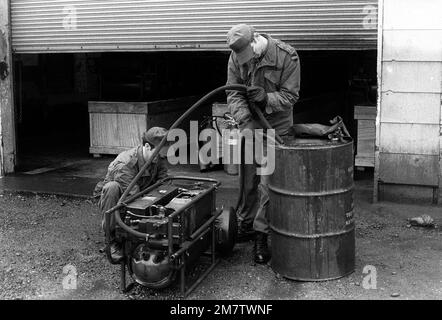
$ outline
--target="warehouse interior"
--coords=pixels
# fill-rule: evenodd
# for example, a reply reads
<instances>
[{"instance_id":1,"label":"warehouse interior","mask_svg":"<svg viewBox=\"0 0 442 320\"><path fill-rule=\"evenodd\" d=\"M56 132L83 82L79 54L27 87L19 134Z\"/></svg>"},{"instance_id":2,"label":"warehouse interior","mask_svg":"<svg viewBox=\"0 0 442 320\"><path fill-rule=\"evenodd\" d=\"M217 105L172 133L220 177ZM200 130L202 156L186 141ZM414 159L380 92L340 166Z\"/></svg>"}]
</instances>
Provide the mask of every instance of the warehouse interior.
<instances>
[{"instance_id":1,"label":"warehouse interior","mask_svg":"<svg viewBox=\"0 0 442 320\"><path fill-rule=\"evenodd\" d=\"M47 167L56 167L61 164L72 163L93 158L89 152L90 134L88 108L88 101L119 101L123 102L163 100L189 96L202 96L213 89L225 84L228 51L183 51L181 52L134 52L21 54L15 54L15 102L17 157L16 172L27 172ZM336 115L341 115L352 136L355 136L357 129L353 117L354 105L376 105L376 50L316 51L303 51L298 51L301 63L301 84L300 99L294 108L294 118L297 123L320 123L325 124ZM225 102L225 96L218 96L217 102ZM103 158L110 160L115 155L108 155Z\"/></svg>"}]
</instances>

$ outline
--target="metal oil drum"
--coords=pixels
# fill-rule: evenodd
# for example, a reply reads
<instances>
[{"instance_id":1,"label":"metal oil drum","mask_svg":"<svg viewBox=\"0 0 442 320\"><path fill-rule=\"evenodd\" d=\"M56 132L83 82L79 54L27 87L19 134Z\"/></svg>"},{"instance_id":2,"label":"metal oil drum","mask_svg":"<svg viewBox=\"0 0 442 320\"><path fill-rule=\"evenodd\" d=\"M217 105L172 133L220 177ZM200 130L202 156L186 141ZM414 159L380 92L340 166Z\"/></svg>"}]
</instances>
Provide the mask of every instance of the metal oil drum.
<instances>
[{"instance_id":1,"label":"metal oil drum","mask_svg":"<svg viewBox=\"0 0 442 320\"><path fill-rule=\"evenodd\" d=\"M305 281L316 281L336 279L352 273L355 267L355 230L353 216L353 142L349 139L344 142L318 139L299 139L291 137L285 139L285 145L275 145L275 170L269 179L269 214L272 254L271 267L275 272L289 279Z\"/></svg>"}]
</instances>

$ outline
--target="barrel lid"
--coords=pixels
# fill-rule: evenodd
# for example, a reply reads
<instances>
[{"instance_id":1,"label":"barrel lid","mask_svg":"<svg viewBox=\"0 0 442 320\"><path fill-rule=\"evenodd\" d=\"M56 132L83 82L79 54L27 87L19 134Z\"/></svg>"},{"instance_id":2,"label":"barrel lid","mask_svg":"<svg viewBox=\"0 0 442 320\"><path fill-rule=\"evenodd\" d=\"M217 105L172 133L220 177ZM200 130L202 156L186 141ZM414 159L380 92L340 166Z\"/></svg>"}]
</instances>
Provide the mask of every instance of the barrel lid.
<instances>
[{"instance_id":1,"label":"barrel lid","mask_svg":"<svg viewBox=\"0 0 442 320\"><path fill-rule=\"evenodd\" d=\"M352 139L347 137L344 141L338 140L332 140L325 138L324 139L318 138L296 138L292 136L287 136L283 137L284 145L276 145L277 148L286 149L310 149L327 148L338 147L352 143Z\"/></svg>"}]
</instances>

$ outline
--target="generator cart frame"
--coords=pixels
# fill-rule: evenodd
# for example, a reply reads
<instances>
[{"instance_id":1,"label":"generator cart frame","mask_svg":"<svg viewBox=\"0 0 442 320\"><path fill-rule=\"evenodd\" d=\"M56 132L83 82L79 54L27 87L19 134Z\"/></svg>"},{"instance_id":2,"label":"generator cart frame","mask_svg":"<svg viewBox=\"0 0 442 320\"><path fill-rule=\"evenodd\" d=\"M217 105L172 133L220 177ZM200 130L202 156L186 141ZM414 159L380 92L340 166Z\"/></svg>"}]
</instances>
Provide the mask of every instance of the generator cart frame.
<instances>
[{"instance_id":1,"label":"generator cart frame","mask_svg":"<svg viewBox=\"0 0 442 320\"><path fill-rule=\"evenodd\" d=\"M126 285L126 270L132 275L131 271L129 267L131 257L129 247L130 242L135 240L139 243L143 242L147 244L151 243L163 248L167 254L167 258L179 275L180 288L180 292L183 297L187 297L207 276L214 268L218 264L219 260L216 254L216 235L215 224L217 219L222 213L224 209L215 209L210 218L197 228L187 239L183 239L174 235L173 228L174 220L183 221L189 213L189 209L204 197L212 193L214 203L216 200L216 191L221 183L215 179L180 176L171 176L160 181L140 192L128 198L122 205L121 209L125 210L130 202L142 196L160 186L166 183L181 180L208 183L212 185L197 195L181 208L164 218L162 222L166 224L167 234L166 241L155 239L156 234L151 234L143 233L133 230L122 221L119 210L115 210L115 215L116 221L121 228L119 233L123 249L123 259L119 262L120 266L120 289L124 292L129 291L134 283ZM209 255L211 262L207 269L197 277L195 281L189 287L186 278L186 272L188 271L187 254L197 243L201 242L208 233L210 234L210 251L204 255ZM158 220L152 219L150 222L147 215L146 218L147 223L158 224Z\"/></svg>"}]
</instances>

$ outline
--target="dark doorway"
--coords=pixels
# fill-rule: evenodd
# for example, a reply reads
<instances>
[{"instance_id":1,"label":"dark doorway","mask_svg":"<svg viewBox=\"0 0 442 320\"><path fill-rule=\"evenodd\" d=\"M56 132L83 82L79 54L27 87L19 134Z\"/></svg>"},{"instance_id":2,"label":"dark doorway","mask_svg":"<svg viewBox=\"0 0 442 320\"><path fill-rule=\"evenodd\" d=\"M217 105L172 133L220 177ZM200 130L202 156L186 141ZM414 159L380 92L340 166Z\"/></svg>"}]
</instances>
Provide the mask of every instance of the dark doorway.
<instances>
[{"instance_id":1,"label":"dark doorway","mask_svg":"<svg viewBox=\"0 0 442 320\"><path fill-rule=\"evenodd\" d=\"M16 55L15 83L18 158L16 172L26 172L47 167L51 168L67 162L73 162L92 157L89 151L89 125L88 100L111 101L149 101L189 96L201 96L213 89L226 83L228 52L190 52L154 52L31 54ZM294 108L295 122L314 122L326 124L336 115L342 116L351 134L355 135L357 129L353 118L353 109L356 104L376 103L376 51L299 51L301 66L301 97ZM219 102L225 101L225 96L219 96Z\"/></svg>"}]
</instances>

